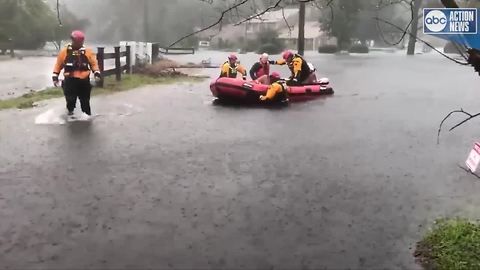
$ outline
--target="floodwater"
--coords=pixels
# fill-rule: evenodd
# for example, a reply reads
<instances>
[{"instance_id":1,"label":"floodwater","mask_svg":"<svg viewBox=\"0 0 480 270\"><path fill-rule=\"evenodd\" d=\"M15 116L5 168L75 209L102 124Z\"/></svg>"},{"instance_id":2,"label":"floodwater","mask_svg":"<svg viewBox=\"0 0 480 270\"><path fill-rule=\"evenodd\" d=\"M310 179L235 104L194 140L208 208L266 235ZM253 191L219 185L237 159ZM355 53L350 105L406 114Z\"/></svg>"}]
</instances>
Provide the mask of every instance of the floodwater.
<instances>
[{"instance_id":1,"label":"floodwater","mask_svg":"<svg viewBox=\"0 0 480 270\"><path fill-rule=\"evenodd\" d=\"M169 268L180 269L245 268L414 269L418 268L412 255L415 244L437 217L448 216L478 217L480 181L459 168L479 134L478 122L474 120L451 132L444 130L438 146L436 136L439 123L450 110L462 108L471 112L477 112L480 81L472 68L457 65L433 54L410 57L399 54L378 53L366 55L320 55L312 53L308 58L318 67L321 76L329 77L335 89L335 95L277 110L213 105L208 81L164 86L149 86L115 95L94 97L92 107L98 116L88 122L34 124L39 115L53 120L64 106L62 99L50 101L35 109L0 111L0 263L4 268L95 269ZM249 64L257 55L240 55L242 63ZM446 122L446 128L463 118L456 116ZM203 56L200 52L192 62L199 62ZM223 62L224 54L211 61ZM213 77L219 70L208 70Z\"/></svg>"},{"instance_id":2,"label":"floodwater","mask_svg":"<svg viewBox=\"0 0 480 270\"><path fill-rule=\"evenodd\" d=\"M40 90L52 85L52 72L55 61L55 57L27 57L20 60L17 59L0 61L0 99L6 99L20 96L33 90Z\"/></svg>"}]
</instances>

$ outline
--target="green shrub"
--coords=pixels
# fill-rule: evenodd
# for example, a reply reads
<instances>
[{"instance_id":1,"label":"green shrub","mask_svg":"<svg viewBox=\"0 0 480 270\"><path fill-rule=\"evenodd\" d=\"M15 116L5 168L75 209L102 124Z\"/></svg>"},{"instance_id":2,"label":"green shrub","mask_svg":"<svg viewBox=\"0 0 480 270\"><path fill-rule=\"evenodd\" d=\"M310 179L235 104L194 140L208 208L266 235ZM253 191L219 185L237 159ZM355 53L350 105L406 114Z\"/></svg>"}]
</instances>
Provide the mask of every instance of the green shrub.
<instances>
[{"instance_id":1,"label":"green shrub","mask_svg":"<svg viewBox=\"0 0 480 270\"><path fill-rule=\"evenodd\" d=\"M243 47L243 51L250 52L277 54L281 52L285 47L284 41L278 38L278 31L271 29L265 29L258 33L255 39L249 39Z\"/></svg>"},{"instance_id":2,"label":"green shrub","mask_svg":"<svg viewBox=\"0 0 480 270\"><path fill-rule=\"evenodd\" d=\"M283 48L283 47L278 44L270 43L266 43L261 46L257 52L258 53L259 53L278 54L282 52Z\"/></svg>"},{"instance_id":3,"label":"green shrub","mask_svg":"<svg viewBox=\"0 0 480 270\"><path fill-rule=\"evenodd\" d=\"M352 45L349 49L349 52L352 53L369 53L369 49L366 45L358 44L354 44L356 45Z\"/></svg>"},{"instance_id":4,"label":"green shrub","mask_svg":"<svg viewBox=\"0 0 480 270\"><path fill-rule=\"evenodd\" d=\"M318 52L321 53L328 53L332 54L337 52L339 49L337 45L323 45L318 48Z\"/></svg>"}]
</instances>

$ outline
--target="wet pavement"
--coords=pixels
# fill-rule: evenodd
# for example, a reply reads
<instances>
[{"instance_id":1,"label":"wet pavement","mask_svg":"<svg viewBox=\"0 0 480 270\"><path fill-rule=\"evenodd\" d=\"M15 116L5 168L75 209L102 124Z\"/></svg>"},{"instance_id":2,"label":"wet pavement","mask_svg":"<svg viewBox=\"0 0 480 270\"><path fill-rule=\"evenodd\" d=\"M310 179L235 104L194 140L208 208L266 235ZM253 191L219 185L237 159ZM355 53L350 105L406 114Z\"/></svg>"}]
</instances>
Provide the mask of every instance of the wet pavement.
<instances>
[{"instance_id":1,"label":"wet pavement","mask_svg":"<svg viewBox=\"0 0 480 270\"><path fill-rule=\"evenodd\" d=\"M480 181L456 167L463 163L479 131L476 120L452 132L444 132L439 145L435 143L438 124L447 112L460 107L477 113L480 81L470 68L456 65L434 55L408 57L398 54L376 54L372 55L332 56L311 55L311 59L333 83L336 91L334 96L299 104L280 110L215 106L208 88L209 81L168 86L151 86L114 95L94 97L93 107L98 116L91 122L78 122L61 125L35 125L35 117L50 115L49 110L62 110L62 99L47 102L45 106L23 111L13 110L0 112L0 264L1 268L96 269L219 269L224 268L247 269L348 269L417 269L412 254L416 242L437 217L446 216L478 217ZM447 126L459 119L454 117Z\"/></svg>"}]
</instances>

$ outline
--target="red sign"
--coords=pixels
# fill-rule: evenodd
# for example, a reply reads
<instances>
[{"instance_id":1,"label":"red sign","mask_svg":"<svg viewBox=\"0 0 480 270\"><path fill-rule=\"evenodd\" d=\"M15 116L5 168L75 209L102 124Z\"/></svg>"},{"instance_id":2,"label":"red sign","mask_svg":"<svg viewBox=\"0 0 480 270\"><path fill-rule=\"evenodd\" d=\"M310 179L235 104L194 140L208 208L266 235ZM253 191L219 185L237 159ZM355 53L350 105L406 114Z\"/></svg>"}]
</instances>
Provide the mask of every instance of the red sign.
<instances>
[{"instance_id":1,"label":"red sign","mask_svg":"<svg viewBox=\"0 0 480 270\"><path fill-rule=\"evenodd\" d=\"M475 172L477 169L480 163L480 143L478 142L476 142L473 147L466 161L466 165L470 170L471 172Z\"/></svg>"}]
</instances>

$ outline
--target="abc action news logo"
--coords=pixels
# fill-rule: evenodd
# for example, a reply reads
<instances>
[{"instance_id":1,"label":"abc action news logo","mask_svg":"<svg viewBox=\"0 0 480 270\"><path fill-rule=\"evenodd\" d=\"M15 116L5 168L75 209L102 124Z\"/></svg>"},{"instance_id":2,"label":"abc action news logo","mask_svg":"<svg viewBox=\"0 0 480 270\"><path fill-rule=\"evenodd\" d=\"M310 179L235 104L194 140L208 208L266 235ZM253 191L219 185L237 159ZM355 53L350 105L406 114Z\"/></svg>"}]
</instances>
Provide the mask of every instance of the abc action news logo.
<instances>
[{"instance_id":1,"label":"abc action news logo","mask_svg":"<svg viewBox=\"0 0 480 270\"><path fill-rule=\"evenodd\" d=\"M447 8L439 9L425 8L423 11L423 29L425 34L477 34L477 8Z\"/></svg>"}]
</instances>

